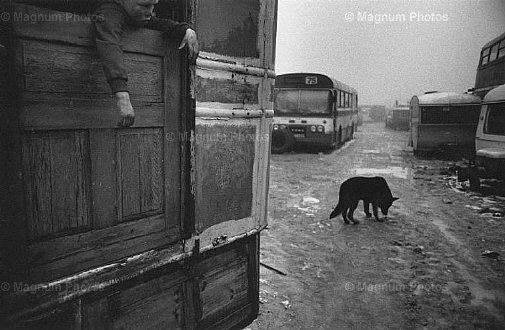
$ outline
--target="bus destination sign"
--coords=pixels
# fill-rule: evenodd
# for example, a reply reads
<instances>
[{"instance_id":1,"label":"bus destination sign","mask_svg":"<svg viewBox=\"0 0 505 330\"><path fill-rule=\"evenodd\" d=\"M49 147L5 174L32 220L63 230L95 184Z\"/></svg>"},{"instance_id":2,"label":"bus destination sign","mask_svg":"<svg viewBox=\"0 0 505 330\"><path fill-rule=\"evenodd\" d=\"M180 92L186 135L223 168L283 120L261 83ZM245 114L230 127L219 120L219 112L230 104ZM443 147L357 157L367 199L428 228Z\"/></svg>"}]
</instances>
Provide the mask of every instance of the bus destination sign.
<instances>
[{"instance_id":1,"label":"bus destination sign","mask_svg":"<svg viewBox=\"0 0 505 330\"><path fill-rule=\"evenodd\" d=\"M317 85L318 81L318 80L317 76L306 76L305 79L305 84L308 85Z\"/></svg>"}]
</instances>

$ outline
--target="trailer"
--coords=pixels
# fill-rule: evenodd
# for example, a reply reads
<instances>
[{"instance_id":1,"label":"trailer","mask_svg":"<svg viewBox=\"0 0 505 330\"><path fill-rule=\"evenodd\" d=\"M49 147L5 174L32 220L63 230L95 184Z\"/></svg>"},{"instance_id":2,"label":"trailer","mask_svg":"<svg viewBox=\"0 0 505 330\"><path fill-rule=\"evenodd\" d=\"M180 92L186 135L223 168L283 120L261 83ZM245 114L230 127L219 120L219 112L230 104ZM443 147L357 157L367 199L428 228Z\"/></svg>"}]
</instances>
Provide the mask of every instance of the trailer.
<instances>
[{"instance_id":1,"label":"trailer","mask_svg":"<svg viewBox=\"0 0 505 330\"><path fill-rule=\"evenodd\" d=\"M410 126L410 110L409 106L397 106L388 110L386 116L385 123L385 127L397 130L409 130Z\"/></svg>"},{"instance_id":2,"label":"trailer","mask_svg":"<svg viewBox=\"0 0 505 330\"><path fill-rule=\"evenodd\" d=\"M260 232L266 225L270 141L273 117L274 53L277 2L267 0L161 0L156 10L157 16L190 22L197 32L202 52L195 64L189 63L176 44L159 31L140 29L127 31L123 43L133 106L136 112L135 124L128 128L118 128L114 105L94 46L92 18L88 10L91 1L72 0L14 1L1 1L0 46L0 284L0 328L67 329L158 328L181 329L221 329L236 328L250 323L258 314Z\"/></svg>"},{"instance_id":3,"label":"trailer","mask_svg":"<svg viewBox=\"0 0 505 330\"><path fill-rule=\"evenodd\" d=\"M471 94L448 92L431 92L421 95L412 97L410 104L410 134L409 141L413 148L415 154L423 154L431 152L445 152L451 154L471 155L474 151L474 145L475 133L478 122L481 101L479 97Z\"/></svg>"}]
</instances>

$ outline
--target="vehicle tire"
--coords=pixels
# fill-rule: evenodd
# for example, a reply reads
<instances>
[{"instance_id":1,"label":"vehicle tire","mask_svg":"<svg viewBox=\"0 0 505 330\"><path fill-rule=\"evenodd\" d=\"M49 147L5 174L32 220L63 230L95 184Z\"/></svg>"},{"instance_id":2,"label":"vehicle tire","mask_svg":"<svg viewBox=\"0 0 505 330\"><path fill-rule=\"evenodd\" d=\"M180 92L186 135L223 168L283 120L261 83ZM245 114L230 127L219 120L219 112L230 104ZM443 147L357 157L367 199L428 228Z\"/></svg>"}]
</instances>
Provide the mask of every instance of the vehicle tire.
<instances>
[{"instance_id":1,"label":"vehicle tire","mask_svg":"<svg viewBox=\"0 0 505 330\"><path fill-rule=\"evenodd\" d=\"M469 175L470 190L473 191L479 191L480 189L480 180L478 175L478 171L474 168L470 168Z\"/></svg>"},{"instance_id":2,"label":"vehicle tire","mask_svg":"<svg viewBox=\"0 0 505 330\"><path fill-rule=\"evenodd\" d=\"M287 129L279 129L273 131L272 135L272 139L271 152L275 154L280 154L291 151L294 145L295 141L293 136L291 132Z\"/></svg>"},{"instance_id":3,"label":"vehicle tire","mask_svg":"<svg viewBox=\"0 0 505 330\"><path fill-rule=\"evenodd\" d=\"M470 172L468 167L458 167L457 170L457 177L459 182L463 182L469 179L470 176L469 173Z\"/></svg>"}]
</instances>

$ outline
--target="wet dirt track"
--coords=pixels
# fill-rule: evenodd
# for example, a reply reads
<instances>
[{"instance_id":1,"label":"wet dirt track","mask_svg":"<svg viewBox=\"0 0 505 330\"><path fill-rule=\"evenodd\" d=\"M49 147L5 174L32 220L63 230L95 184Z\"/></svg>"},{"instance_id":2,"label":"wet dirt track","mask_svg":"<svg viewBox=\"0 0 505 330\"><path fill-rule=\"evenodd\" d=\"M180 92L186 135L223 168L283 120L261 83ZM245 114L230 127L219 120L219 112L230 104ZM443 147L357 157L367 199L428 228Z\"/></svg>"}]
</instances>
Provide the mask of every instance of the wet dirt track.
<instances>
[{"instance_id":1,"label":"wet dirt track","mask_svg":"<svg viewBox=\"0 0 505 330\"><path fill-rule=\"evenodd\" d=\"M272 156L269 201L269 227L261 234L261 262L281 272L261 266L260 291L260 315L247 329L448 329L503 329L505 324L505 222L505 197L485 196L464 191L451 172L451 162L432 159L418 159L406 150L408 132L387 130L382 123L364 123L355 135L355 139L330 154L302 152ZM361 201L355 213L360 225L344 225L341 217L329 220L328 215L337 203L339 185L348 178L356 175L385 177L395 197L401 198L393 204L386 222L377 222L365 217ZM481 256L484 250L496 251L502 256L497 259Z\"/></svg>"}]
</instances>

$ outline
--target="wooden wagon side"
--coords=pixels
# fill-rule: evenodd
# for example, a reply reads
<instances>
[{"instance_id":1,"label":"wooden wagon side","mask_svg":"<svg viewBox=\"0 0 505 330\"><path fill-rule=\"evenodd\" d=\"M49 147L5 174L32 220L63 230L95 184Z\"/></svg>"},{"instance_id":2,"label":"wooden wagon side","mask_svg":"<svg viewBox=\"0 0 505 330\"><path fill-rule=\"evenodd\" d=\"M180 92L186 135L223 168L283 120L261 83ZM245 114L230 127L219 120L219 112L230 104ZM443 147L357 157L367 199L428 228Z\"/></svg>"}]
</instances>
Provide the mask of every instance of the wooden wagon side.
<instances>
[{"instance_id":1,"label":"wooden wagon side","mask_svg":"<svg viewBox=\"0 0 505 330\"><path fill-rule=\"evenodd\" d=\"M116 129L115 115L107 85L94 50L90 18L79 12L71 13L82 1L2 1L1 11L12 18L3 22L0 43L4 46L0 70L1 107L0 160L0 231L1 239L0 278L5 285L0 296L0 325L11 326L88 329L158 327L189 329L198 328L231 328L252 321L258 310L259 233L266 224L272 85L276 3L269 1L244 1L245 5L259 9L224 27L223 35L233 37L237 32L256 33L256 57L225 54L231 43L213 51L204 50L195 67L188 67L183 55L161 33L143 29L126 33L125 51L136 117L135 125L127 129ZM201 11L206 1L160 1L160 6L171 7L172 18L190 21L199 28L212 28L207 11ZM224 4L217 3L210 15L231 14Z\"/></svg>"}]
</instances>

